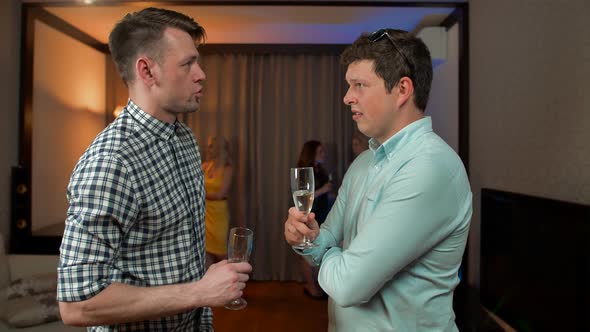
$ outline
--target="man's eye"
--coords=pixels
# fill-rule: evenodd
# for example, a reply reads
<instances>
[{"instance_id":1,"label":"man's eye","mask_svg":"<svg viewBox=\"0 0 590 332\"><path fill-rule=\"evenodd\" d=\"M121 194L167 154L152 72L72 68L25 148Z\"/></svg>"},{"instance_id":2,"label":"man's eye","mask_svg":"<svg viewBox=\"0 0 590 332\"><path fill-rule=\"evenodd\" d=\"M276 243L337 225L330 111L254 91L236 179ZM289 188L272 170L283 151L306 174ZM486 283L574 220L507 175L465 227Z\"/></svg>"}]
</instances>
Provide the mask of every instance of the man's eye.
<instances>
[{"instance_id":1,"label":"man's eye","mask_svg":"<svg viewBox=\"0 0 590 332\"><path fill-rule=\"evenodd\" d=\"M362 83L356 83L355 86L358 87L362 87L360 88L364 87L364 84Z\"/></svg>"}]
</instances>

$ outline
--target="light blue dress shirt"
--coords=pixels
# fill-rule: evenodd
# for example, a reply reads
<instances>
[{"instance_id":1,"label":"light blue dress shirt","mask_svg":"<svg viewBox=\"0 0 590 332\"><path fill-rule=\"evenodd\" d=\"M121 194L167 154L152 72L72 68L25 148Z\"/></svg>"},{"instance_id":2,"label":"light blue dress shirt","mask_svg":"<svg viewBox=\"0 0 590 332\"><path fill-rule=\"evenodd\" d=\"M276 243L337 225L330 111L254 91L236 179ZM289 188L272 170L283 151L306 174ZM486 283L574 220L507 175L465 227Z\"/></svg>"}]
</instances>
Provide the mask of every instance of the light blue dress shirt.
<instances>
[{"instance_id":1,"label":"light blue dress shirt","mask_svg":"<svg viewBox=\"0 0 590 332\"><path fill-rule=\"evenodd\" d=\"M350 167L345 176L336 201L315 242L319 247L304 251L308 258L321 266L318 281L329 297L329 331L457 331L452 305L453 292L459 281L458 271L466 244L472 212L472 196L466 171L459 157L433 130L430 117L425 117L408 125L381 145L374 140L370 140L370 149L361 154Z\"/></svg>"}]
</instances>

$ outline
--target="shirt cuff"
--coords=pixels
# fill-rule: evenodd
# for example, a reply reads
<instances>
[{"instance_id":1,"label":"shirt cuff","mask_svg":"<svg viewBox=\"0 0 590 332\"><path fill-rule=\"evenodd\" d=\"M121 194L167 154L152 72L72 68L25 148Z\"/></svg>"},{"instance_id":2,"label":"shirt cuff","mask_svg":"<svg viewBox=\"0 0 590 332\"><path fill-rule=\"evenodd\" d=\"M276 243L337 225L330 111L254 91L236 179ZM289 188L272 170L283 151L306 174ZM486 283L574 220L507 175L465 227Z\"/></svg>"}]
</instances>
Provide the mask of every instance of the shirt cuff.
<instances>
[{"instance_id":1,"label":"shirt cuff","mask_svg":"<svg viewBox=\"0 0 590 332\"><path fill-rule=\"evenodd\" d=\"M74 302L86 300L94 296L99 293L111 284L112 280L108 278L110 270L109 266L101 264L88 264L83 265L64 267L58 267L58 276L57 299L62 302Z\"/></svg>"},{"instance_id":2,"label":"shirt cuff","mask_svg":"<svg viewBox=\"0 0 590 332\"><path fill-rule=\"evenodd\" d=\"M313 242L317 247L306 249L302 249L292 248L296 253L300 255L310 264L316 266L320 266L324 255L328 249L330 249L327 245L326 240L324 236L323 237L321 231L319 235Z\"/></svg>"}]
</instances>

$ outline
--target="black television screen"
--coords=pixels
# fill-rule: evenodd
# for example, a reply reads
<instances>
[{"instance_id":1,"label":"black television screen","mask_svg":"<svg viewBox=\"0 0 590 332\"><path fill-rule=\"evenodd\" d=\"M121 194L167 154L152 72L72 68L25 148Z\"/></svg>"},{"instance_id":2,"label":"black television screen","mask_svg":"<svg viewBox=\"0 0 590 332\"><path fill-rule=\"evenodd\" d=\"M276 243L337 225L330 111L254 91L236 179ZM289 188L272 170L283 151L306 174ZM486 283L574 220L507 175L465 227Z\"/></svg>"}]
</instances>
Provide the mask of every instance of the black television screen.
<instances>
[{"instance_id":1,"label":"black television screen","mask_svg":"<svg viewBox=\"0 0 590 332\"><path fill-rule=\"evenodd\" d=\"M489 189L482 189L481 204L481 268L480 295L483 306L494 313L519 332L536 331L590 331L590 206Z\"/></svg>"}]
</instances>

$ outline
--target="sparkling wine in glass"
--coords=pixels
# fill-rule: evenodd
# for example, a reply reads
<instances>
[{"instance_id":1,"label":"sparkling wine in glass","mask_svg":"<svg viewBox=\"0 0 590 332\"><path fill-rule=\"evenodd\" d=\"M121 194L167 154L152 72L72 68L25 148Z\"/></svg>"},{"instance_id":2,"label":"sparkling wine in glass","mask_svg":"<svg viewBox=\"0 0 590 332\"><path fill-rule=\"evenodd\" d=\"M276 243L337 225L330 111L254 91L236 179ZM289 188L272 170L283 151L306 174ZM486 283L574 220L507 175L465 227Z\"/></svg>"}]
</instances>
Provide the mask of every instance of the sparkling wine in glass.
<instances>
[{"instance_id":1,"label":"sparkling wine in glass","mask_svg":"<svg viewBox=\"0 0 590 332\"><path fill-rule=\"evenodd\" d=\"M315 183L314 182L314 172L313 167L301 167L297 168L291 168L290 173L292 194L295 207L306 215L310 213L313 204ZM299 249L306 249L315 247L315 245L308 239L304 235L303 242L292 247Z\"/></svg>"},{"instance_id":2,"label":"sparkling wine in glass","mask_svg":"<svg viewBox=\"0 0 590 332\"><path fill-rule=\"evenodd\" d=\"M228 263L246 262L248 261L252 250L253 242L253 231L247 228L241 227L235 227L230 229L228 241ZM226 308L232 310L239 310L245 308L247 305L247 301L240 297L223 306Z\"/></svg>"}]
</instances>

